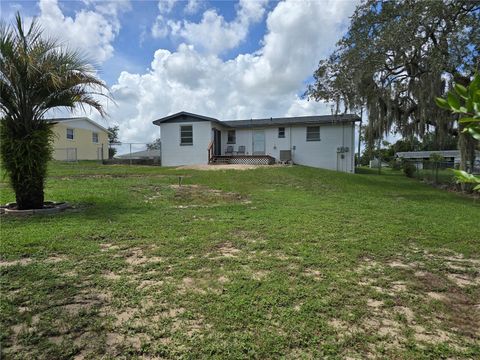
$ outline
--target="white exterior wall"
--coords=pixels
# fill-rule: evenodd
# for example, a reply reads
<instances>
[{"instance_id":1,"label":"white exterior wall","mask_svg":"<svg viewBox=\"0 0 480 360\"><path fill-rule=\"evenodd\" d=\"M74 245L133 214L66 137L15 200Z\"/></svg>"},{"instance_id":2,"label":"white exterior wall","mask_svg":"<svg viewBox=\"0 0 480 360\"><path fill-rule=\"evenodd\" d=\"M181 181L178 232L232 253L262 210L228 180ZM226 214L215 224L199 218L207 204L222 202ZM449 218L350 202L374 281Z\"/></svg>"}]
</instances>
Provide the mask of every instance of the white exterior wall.
<instances>
[{"instance_id":1,"label":"white exterior wall","mask_svg":"<svg viewBox=\"0 0 480 360\"><path fill-rule=\"evenodd\" d=\"M228 145L233 145L235 153L239 146L245 146L247 155L251 155L253 151L253 131L262 129L265 133L265 154L274 157L278 162L280 150L292 150L293 163L297 164L345 172L354 172L354 124L320 125L320 141L306 141L306 125L285 127L285 138L278 138L278 127L272 127L249 129L236 129L236 144L227 144L228 128L224 127L219 124L208 121L187 121L167 123L161 123L162 150L161 154L163 166L172 166L202 164L208 164L208 145L213 138L212 127L221 130L222 136L221 152L223 156ZM180 146L180 129L181 125L193 125L193 145ZM349 151L345 153L337 153L337 147L348 147Z\"/></svg>"},{"instance_id":2,"label":"white exterior wall","mask_svg":"<svg viewBox=\"0 0 480 360\"><path fill-rule=\"evenodd\" d=\"M306 128L296 127L292 129L292 147L295 146L295 150L292 150L294 163L310 166L346 172L354 172L354 124L345 124L343 125L326 125L320 126L320 141L306 141ZM349 151L345 153L337 153L337 147L349 147Z\"/></svg>"},{"instance_id":3,"label":"white exterior wall","mask_svg":"<svg viewBox=\"0 0 480 360\"><path fill-rule=\"evenodd\" d=\"M354 172L354 123L337 125L320 125L320 141L306 141L306 126L285 126L285 138L278 138L278 127L272 127L253 129L236 129L236 143L232 144L235 152L243 144L246 148L246 154L251 155L253 150L253 132L256 130L265 130L265 154L273 157L278 161L280 157L280 150L287 150L291 149L292 153L293 162L297 164L339 171L346 172ZM227 146L227 129L222 130L222 154L224 154ZM342 146L350 148L348 152L342 154L337 152L337 148Z\"/></svg>"},{"instance_id":4,"label":"white exterior wall","mask_svg":"<svg viewBox=\"0 0 480 360\"><path fill-rule=\"evenodd\" d=\"M162 166L174 166L200 164L208 164L208 146L212 138L212 126L210 121L186 121L182 122L163 123L160 125L161 129L161 140L162 144L161 159ZM180 145L180 126L192 125L193 133L193 145Z\"/></svg>"}]
</instances>

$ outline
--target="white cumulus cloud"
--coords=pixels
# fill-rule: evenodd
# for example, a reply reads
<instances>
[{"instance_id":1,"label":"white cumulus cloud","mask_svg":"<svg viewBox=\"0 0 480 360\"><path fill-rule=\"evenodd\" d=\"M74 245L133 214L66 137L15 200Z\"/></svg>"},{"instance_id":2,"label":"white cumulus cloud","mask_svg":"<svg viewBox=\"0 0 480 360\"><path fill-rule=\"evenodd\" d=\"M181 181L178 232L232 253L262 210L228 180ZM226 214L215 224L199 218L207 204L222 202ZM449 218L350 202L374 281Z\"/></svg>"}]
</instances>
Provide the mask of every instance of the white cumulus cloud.
<instances>
[{"instance_id":1,"label":"white cumulus cloud","mask_svg":"<svg viewBox=\"0 0 480 360\"><path fill-rule=\"evenodd\" d=\"M344 31L355 6L352 1L301 1L287 0L278 3L266 18L267 29L260 48L253 53L241 54L232 59L222 60L216 55L217 51L207 52L197 48L202 45L200 40L186 36L183 43L174 52L163 49L156 50L148 72L137 74L122 72L112 90L118 106L109 106L110 119L120 125L120 136L123 141L149 142L158 136L157 128L152 124L152 120L183 110L223 119L233 119L293 115L321 114L330 113L330 106L322 103L308 102L298 96L305 90L305 80L311 76L320 58L327 56ZM264 7L255 2L243 2L239 7L237 17L242 16L254 19ZM211 13L213 23L219 21L223 30L226 22L218 19L219 15ZM217 50L222 46L215 45Z\"/></svg>"},{"instance_id":2,"label":"white cumulus cloud","mask_svg":"<svg viewBox=\"0 0 480 360\"><path fill-rule=\"evenodd\" d=\"M39 4L40 10L39 21L47 33L60 38L64 44L68 44L69 47L83 51L89 58L97 62L101 63L113 56L114 50L112 43L118 34L120 29L119 14L130 9L130 3L127 1L116 1L95 3L94 9L90 10L83 9L77 12L74 17L65 16L59 6L57 0L40 0Z\"/></svg>"},{"instance_id":3,"label":"white cumulus cloud","mask_svg":"<svg viewBox=\"0 0 480 360\"><path fill-rule=\"evenodd\" d=\"M240 0L238 5L235 19L230 22L226 21L222 15L218 14L216 10L212 9L206 10L203 14L201 21L197 23L185 20L171 23L170 29L173 36L179 37L188 43L194 45L199 49L204 50L209 53L218 54L226 50L233 49L246 39L251 24L259 22L263 17L265 12L266 0L250 1L252 0Z\"/></svg>"},{"instance_id":4,"label":"white cumulus cloud","mask_svg":"<svg viewBox=\"0 0 480 360\"><path fill-rule=\"evenodd\" d=\"M199 0L189 0L187 4L184 9L185 13L190 14L194 14L198 12L200 8L201 5Z\"/></svg>"}]
</instances>

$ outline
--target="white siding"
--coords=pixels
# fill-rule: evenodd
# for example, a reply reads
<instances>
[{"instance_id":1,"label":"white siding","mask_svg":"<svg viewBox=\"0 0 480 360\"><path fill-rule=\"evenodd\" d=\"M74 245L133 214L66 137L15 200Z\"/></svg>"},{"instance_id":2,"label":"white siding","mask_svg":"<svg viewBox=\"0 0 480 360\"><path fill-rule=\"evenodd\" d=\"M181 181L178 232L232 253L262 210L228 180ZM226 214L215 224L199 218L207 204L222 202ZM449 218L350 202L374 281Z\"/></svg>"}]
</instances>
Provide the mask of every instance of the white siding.
<instances>
[{"instance_id":1,"label":"white siding","mask_svg":"<svg viewBox=\"0 0 480 360\"><path fill-rule=\"evenodd\" d=\"M315 167L346 172L354 172L354 151L353 147L354 141L354 128L352 124L346 124L342 125L320 125L320 141L306 141L306 127L296 127L292 128L292 149L294 145L296 149L291 151L294 163ZM345 153L337 153L337 147L349 147L349 151Z\"/></svg>"},{"instance_id":2,"label":"white siding","mask_svg":"<svg viewBox=\"0 0 480 360\"><path fill-rule=\"evenodd\" d=\"M212 126L210 121L188 121L184 122L161 123L161 140L162 144L161 159L163 166L176 166L183 165L204 164L208 164L208 146L212 136ZM180 145L180 126L192 125L193 131L193 145Z\"/></svg>"},{"instance_id":3,"label":"white siding","mask_svg":"<svg viewBox=\"0 0 480 360\"><path fill-rule=\"evenodd\" d=\"M287 150L291 149L293 162L297 164L346 172L354 172L354 124L343 124L338 125L320 125L320 141L306 141L306 126L285 126L285 138L278 138L278 127L271 127L263 128L265 132L265 154L279 160L280 150ZM162 166L173 166L199 164L208 164L208 146L212 138L212 128L216 128L222 131L222 155L224 155L227 147L227 134L228 128L208 121L186 121L161 124L162 151ZM236 153L239 146L246 146L246 155L252 155L253 143L253 130L261 130L262 128L255 129L236 129L236 143L232 144ZM180 129L181 125L193 125L193 146L180 146ZM348 147L350 151L342 154L337 152L338 147Z\"/></svg>"},{"instance_id":4,"label":"white siding","mask_svg":"<svg viewBox=\"0 0 480 360\"><path fill-rule=\"evenodd\" d=\"M278 127L272 127L264 128L265 134L265 153L279 160L280 150L292 150L292 156L294 163L309 166L347 172L354 172L354 124L345 124L343 125L320 125L320 141L306 141L306 126L285 126L285 138L278 138ZM246 148L246 154L252 154L252 134L254 130L260 130L261 128L255 129L236 129L236 144L234 144L234 151L237 151L239 146L244 145ZM224 154L227 146L227 129L223 129L222 134L222 154ZM337 152L337 148L342 146L350 148L348 152L342 154Z\"/></svg>"}]
</instances>

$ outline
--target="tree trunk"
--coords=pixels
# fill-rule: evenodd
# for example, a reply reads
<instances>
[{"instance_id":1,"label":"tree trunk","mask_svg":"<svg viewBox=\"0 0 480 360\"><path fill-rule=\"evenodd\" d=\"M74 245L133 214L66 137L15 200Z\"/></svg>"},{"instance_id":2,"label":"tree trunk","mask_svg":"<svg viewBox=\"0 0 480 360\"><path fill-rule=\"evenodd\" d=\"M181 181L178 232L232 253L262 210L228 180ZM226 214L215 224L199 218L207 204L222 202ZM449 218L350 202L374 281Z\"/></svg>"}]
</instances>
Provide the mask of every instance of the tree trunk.
<instances>
[{"instance_id":1,"label":"tree trunk","mask_svg":"<svg viewBox=\"0 0 480 360\"><path fill-rule=\"evenodd\" d=\"M17 209L21 210L32 209L38 209L43 208L44 202L44 193L43 189L44 181L43 177L37 175L39 174L32 174L32 181L24 181L17 183L14 187L17 205Z\"/></svg>"},{"instance_id":2,"label":"tree trunk","mask_svg":"<svg viewBox=\"0 0 480 360\"><path fill-rule=\"evenodd\" d=\"M462 131L459 136L459 140L460 160L460 170L472 172L473 170L473 166L475 159L475 150L476 140L467 134Z\"/></svg>"},{"instance_id":3,"label":"tree trunk","mask_svg":"<svg viewBox=\"0 0 480 360\"><path fill-rule=\"evenodd\" d=\"M48 163L51 157L52 151L51 141L53 134L51 124L44 122L36 124L37 128L33 129L20 127L11 119L6 118L0 122L0 153L3 165L10 179L10 183L15 193L17 206L18 210L37 209L43 208L44 202L44 184L46 176Z\"/></svg>"}]
</instances>

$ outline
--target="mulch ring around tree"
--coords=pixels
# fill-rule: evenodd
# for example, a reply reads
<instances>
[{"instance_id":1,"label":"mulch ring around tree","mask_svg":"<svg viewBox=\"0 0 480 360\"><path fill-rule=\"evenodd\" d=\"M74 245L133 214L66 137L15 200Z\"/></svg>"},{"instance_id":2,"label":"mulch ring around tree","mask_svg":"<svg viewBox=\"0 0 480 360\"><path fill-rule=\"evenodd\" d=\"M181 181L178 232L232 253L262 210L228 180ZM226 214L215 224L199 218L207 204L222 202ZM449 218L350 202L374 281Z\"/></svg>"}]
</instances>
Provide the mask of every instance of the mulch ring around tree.
<instances>
[{"instance_id":1,"label":"mulch ring around tree","mask_svg":"<svg viewBox=\"0 0 480 360\"><path fill-rule=\"evenodd\" d=\"M71 207L69 203L63 202L45 201L43 208L37 209L31 209L19 210L16 203L9 203L0 206L0 214L4 216L22 216L38 214L53 214L61 212Z\"/></svg>"}]
</instances>

